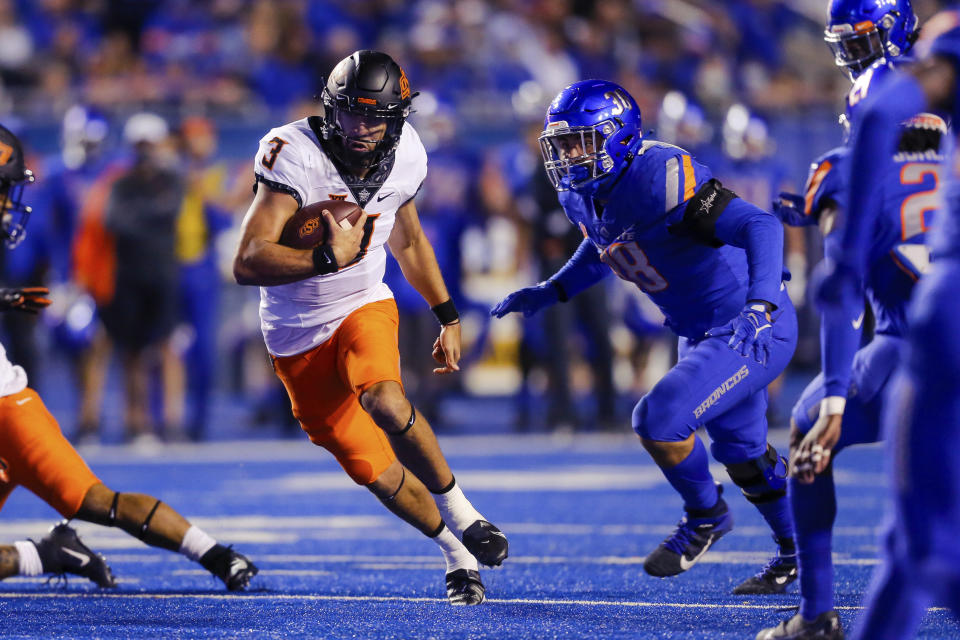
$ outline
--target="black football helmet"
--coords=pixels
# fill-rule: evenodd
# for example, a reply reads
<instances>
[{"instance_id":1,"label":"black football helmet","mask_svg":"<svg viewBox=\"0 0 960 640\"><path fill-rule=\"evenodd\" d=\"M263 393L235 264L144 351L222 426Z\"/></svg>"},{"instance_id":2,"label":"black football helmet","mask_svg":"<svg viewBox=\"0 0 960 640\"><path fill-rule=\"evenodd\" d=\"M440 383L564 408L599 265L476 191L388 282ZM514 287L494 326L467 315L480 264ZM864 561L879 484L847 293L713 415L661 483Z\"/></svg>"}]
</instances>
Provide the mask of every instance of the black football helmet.
<instances>
[{"instance_id":1,"label":"black football helmet","mask_svg":"<svg viewBox=\"0 0 960 640\"><path fill-rule=\"evenodd\" d=\"M359 50L339 62L332 71L320 96L324 106L323 123L323 137L329 144L329 149L339 161L351 168L370 168L379 164L394 151L399 142L404 122L411 110L412 98L418 94L411 92L408 80L402 69L388 54L370 50ZM363 138L349 136L344 123L345 113L375 121L381 120L386 123L386 131L373 150L358 150L351 142L372 142Z\"/></svg>"},{"instance_id":2,"label":"black football helmet","mask_svg":"<svg viewBox=\"0 0 960 640\"><path fill-rule=\"evenodd\" d=\"M0 233L8 247L14 248L25 238L25 228L31 211L30 207L21 202L24 185L34 182L34 175L25 165L22 147L19 140L11 131L0 125L0 211L2 218L0 225Z\"/></svg>"}]
</instances>

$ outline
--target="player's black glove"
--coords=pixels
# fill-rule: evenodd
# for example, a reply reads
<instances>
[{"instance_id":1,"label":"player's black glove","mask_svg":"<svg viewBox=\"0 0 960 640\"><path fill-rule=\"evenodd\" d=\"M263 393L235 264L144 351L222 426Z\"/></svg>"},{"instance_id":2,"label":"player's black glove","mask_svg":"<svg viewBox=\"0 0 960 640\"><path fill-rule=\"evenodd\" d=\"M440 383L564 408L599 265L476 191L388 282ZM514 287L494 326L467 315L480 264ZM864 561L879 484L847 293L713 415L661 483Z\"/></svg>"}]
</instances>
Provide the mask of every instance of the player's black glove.
<instances>
[{"instance_id":1,"label":"player's black glove","mask_svg":"<svg viewBox=\"0 0 960 640\"><path fill-rule=\"evenodd\" d=\"M0 288L0 311L16 310L35 314L51 304L51 300L43 296L49 295L49 289L45 287L28 287L24 288Z\"/></svg>"}]
</instances>

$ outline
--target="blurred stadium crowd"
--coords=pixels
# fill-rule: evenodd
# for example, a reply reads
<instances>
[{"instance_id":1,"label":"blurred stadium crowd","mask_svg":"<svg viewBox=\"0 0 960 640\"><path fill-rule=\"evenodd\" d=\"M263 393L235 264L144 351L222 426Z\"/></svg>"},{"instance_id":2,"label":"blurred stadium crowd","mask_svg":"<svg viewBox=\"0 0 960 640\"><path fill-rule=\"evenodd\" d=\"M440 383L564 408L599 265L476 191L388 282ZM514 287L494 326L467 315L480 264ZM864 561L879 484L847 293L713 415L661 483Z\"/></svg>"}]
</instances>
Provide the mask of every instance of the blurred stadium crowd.
<instances>
[{"instance_id":1,"label":"blurred stadium crowd","mask_svg":"<svg viewBox=\"0 0 960 640\"><path fill-rule=\"evenodd\" d=\"M546 104L561 87L584 77L616 80L636 96L651 136L687 147L742 197L766 208L780 189L801 190L809 160L840 141L836 115L848 85L823 41L824 0L603 0L258 0L0 0L0 121L24 137L38 181L27 192L34 214L23 248L3 256L2 280L12 285L49 283L56 303L38 322L4 315L4 344L48 398L59 393L72 415L59 415L65 432L85 442L98 440L100 424L113 419L120 438L207 438L219 397L244 406L252 420L275 422L288 415L283 389L268 370L257 321L257 292L234 285L228 271L239 223L251 197L253 155L260 137L271 127L317 112L312 97L335 62L358 48L382 48L402 64L419 94L412 119L430 153L430 172L417 204L456 302L465 315L468 366L457 380L429 376L434 317L391 262L387 277L401 311L401 348L408 391L440 431L471 420L453 409L463 398L502 397L504 425L520 428L624 428L631 404L666 368L674 355L656 311L639 292L611 282L532 319L490 323L486 310L501 294L554 272L580 243L543 174L536 142ZM798 232L787 239L794 301L803 306L806 270L816 246ZM814 318L806 315L795 366L815 366L818 350ZM122 414L104 418L104 390L127 398ZM922 20L940 8L934 0L914 3ZM150 173L130 171L134 157L149 158Z\"/></svg>"}]
</instances>

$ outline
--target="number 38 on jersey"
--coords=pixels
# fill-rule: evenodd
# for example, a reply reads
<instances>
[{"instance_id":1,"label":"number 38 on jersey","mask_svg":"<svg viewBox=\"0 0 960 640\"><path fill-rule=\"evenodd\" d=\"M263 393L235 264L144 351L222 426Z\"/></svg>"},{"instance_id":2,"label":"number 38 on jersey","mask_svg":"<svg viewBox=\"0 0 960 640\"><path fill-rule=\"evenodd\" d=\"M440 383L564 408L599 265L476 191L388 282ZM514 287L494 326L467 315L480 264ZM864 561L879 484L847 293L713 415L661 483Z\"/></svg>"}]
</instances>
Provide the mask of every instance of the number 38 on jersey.
<instances>
[{"instance_id":1,"label":"number 38 on jersey","mask_svg":"<svg viewBox=\"0 0 960 640\"><path fill-rule=\"evenodd\" d=\"M650 262L644 251L634 242L615 242L602 252L601 259L622 279L632 282L647 293L654 293L662 291L670 285Z\"/></svg>"}]
</instances>

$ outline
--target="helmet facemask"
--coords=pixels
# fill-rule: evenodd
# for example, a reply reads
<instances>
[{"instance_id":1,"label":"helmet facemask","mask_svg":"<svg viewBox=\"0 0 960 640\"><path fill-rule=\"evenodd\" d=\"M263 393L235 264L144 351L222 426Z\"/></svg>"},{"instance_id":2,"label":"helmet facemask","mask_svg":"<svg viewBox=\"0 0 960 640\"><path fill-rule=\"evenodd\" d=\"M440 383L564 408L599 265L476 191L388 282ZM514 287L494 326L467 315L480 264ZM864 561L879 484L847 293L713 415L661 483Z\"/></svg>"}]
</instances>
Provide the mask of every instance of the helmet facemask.
<instances>
[{"instance_id":1,"label":"helmet facemask","mask_svg":"<svg viewBox=\"0 0 960 640\"><path fill-rule=\"evenodd\" d=\"M410 106L389 108L362 105L363 98L351 99L342 95L335 98L325 88L322 97L325 111L324 118L326 137L332 144L332 151L342 163L351 168L364 169L377 166L393 151L399 143L404 121L410 112Z\"/></svg>"},{"instance_id":2,"label":"helmet facemask","mask_svg":"<svg viewBox=\"0 0 960 640\"><path fill-rule=\"evenodd\" d=\"M834 54L836 63L852 80L878 60L895 58L905 54L917 37L915 16L912 25L906 22L911 14L904 15L897 11L889 11L877 23L867 20L854 25L846 24L828 25L823 37ZM895 38L891 37L894 32L900 34L902 30L906 32ZM895 40L902 42L902 47L897 44ZM898 20L904 22L899 27Z\"/></svg>"},{"instance_id":3,"label":"helmet facemask","mask_svg":"<svg viewBox=\"0 0 960 640\"><path fill-rule=\"evenodd\" d=\"M0 179L0 212L2 212L2 219L0 219L0 232L7 247L13 249L25 238L26 232L25 228L32 210L31 207L22 202L23 189L26 185L34 182L35 178L31 170L24 170L23 179L14 182Z\"/></svg>"},{"instance_id":4,"label":"helmet facemask","mask_svg":"<svg viewBox=\"0 0 960 640\"><path fill-rule=\"evenodd\" d=\"M883 58L885 50L881 32L873 25L868 30L861 32L840 32L826 31L824 38L834 55L836 65L840 67L852 80L876 61Z\"/></svg>"},{"instance_id":5,"label":"helmet facemask","mask_svg":"<svg viewBox=\"0 0 960 640\"><path fill-rule=\"evenodd\" d=\"M557 191L572 190L579 193L588 190L610 175L615 163L606 149L607 136L615 130L612 122L606 121L593 126L570 127L565 121L556 121L548 124L547 128L538 139L544 161L544 166L551 183Z\"/></svg>"}]
</instances>

